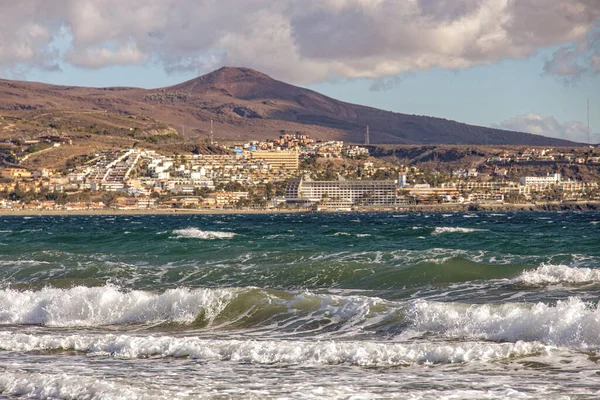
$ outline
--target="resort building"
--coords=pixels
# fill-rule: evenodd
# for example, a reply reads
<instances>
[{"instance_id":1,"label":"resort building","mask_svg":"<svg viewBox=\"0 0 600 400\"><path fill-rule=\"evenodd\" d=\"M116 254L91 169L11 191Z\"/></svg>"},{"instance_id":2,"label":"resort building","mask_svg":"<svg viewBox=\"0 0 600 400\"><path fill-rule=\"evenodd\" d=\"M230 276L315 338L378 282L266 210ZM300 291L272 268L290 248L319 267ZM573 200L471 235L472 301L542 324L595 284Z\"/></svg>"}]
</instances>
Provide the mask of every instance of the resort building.
<instances>
[{"instance_id":1,"label":"resort building","mask_svg":"<svg viewBox=\"0 0 600 400\"><path fill-rule=\"evenodd\" d=\"M332 206L346 207L353 205L388 206L400 204L398 197L396 196L397 184L395 180L370 180L336 181L313 181L297 178L291 180L288 184L286 190L286 202L289 204L295 204L306 205L320 202Z\"/></svg>"}]
</instances>

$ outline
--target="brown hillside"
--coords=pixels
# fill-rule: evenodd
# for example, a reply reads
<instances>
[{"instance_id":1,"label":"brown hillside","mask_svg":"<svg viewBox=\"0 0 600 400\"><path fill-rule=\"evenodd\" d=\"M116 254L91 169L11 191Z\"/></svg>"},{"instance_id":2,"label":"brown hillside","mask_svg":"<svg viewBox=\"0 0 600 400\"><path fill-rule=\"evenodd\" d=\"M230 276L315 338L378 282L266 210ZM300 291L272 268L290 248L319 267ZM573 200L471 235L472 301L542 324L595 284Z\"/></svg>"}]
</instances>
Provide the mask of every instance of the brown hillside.
<instances>
[{"instance_id":1,"label":"brown hillside","mask_svg":"<svg viewBox=\"0 0 600 400\"><path fill-rule=\"evenodd\" d=\"M306 133L318 138L362 142L366 125L370 127L371 143L388 144L495 144L569 146L571 142L541 136L468 125L440 118L395 113L339 101L309 90L280 82L252 69L225 67L211 73L171 87L149 90L133 88L91 88L58 86L36 83L0 80L0 114L25 115L29 118L60 112L62 121L69 126L68 119L82 118L79 113L107 112L107 116L118 114L145 118L171 126L188 137L206 137L209 131L210 121L214 121L215 137L228 140L258 139L278 136L281 131Z\"/></svg>"}]
</instances>

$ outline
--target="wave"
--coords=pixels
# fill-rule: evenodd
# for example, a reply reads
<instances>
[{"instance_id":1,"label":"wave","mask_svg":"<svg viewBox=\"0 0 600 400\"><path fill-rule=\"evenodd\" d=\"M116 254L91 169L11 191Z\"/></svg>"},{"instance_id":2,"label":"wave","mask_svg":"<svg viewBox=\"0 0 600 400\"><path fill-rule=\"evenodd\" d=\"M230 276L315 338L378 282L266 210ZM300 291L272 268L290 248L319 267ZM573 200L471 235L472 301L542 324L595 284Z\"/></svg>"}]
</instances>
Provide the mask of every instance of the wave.
<instances>
[{"instance_id":1,"label":"wave","mask_svg":"<svg viewBox=\"0 0 600 400\"><path fill-rule=\"evenodd\" d=\"M593 268L599 258L566 253L547 256L523 255L477 250L467 250L443 248L429 248L422 250L350 251L307 253L300 251L284 251L244 252L236 254L218 254L214 261L198 265L195 259L157 265L112 260L112 256L100 253L87 255L57 251L39 252L21 260L14 256L12 260L0 260L0 288L25 285L29 288L40 288L45 284L64 288L83 284L87 286L102 285L107 282L138 289L146 289L154 285L161 288L192 287L267 287L285 290L316 289L330 287L351 289L386 290L415 288L419 286L442 285L459 283L482 284L489 286L514 285L514 290L524 286L539 286L559 283L575 285L600 282L600 269Z\"/></svg>"},{"instance_id":2,"label":"wave","mask_svg":"<svg viewBox=\"0 0 600 400\"><path fill-rule=\"evenodd\" d=\"M237 294L235 289L172 289L160 294L141 291L124 292L111 285L100 287L86 287L80 286L68 289L46 288L39 291L5 289L0 291L0 325L15 324L29 324L53 326L93 326L131 324L149 324L166 322L189 323L195 320L201 309L207 319L214 318Z\"/></svg>"},{"instance_id":3,"label":"wave","mask_svg":"<svg viewBox=\"0 0 600 400\"><path fill-rule=\"evenodd\" d=\"M600 349L600 309L596 306L591 306L575 296L563 301L559 301L553 306L541 302L533 305L510 303L499 305L472 305L453 303L442 303L419 300L411 304L407 311L407 317L410 321L411 329L465 339L482 339L496 341L537 341L556 346L573 347L584 349Z\"/></svg>"},{"instance_id":4,"label":"wave","mask_svg":"<svg viewBox=\"0 0 600 400\"><path fill-rule=\"evenodd\" d=\"M571 267L564 265L549 265L543 264L534 270L529 270L525 271L513 281L526 285L531 285L535 286L560 283L581 284L600 282L600 269L596 269L576 267Z\"/></svg>"},{"instance_id":5,"label":"wave","mask_svg":"<svg viewBox=\"0 0 600 400\"><path fill-rule=\"evenodd\" d=\"M50 262L46 261L31 259L32 260L26 259L21 259L17 260L0 260L0 266L13 266L34 265L43 265L41 264L47 265L51 264Z\"/></svg>"},{"instance_id":6,"label":"wave","mask_svg":"<svg viewBox=\"0 0 600 400\"><path fill-rule=\"evenodd\" d=\"M600 349L600 308L575 297L550 305L539 303L532 305L521 303L507 303L503 305L447 303L423 300L394 302L372 297L353 295L316 294L308 292L289 292L251 288L205 289L192 290L183 288L168 290L161 294L139 291L126 292L109 285L95 288L79 287L68 289L45 288L39 291L19 291L8 289L0 291L0 325L32 324L55 327L97 327L111 325L139 325L171 330L174 323L185 329L216 331L228 331L241 330L248 333L267 333L273 338L293 337L300 339L308 334L313 338L395 337L430 333L469 340L487 340L503 342L536 341L555 346Z\"/></svg>"},{"instance_id":7,"label":"wave","mask_svg":"<svg viewBox=\"0 0 600 400\"><path fill-rule=\"evenodd\" d=\"M346 232L337 232L332 235L334 236L354 236L358 238L365 237L369 237L373 235L369 234L363 234L359 233L357 234L353 234Z\"/></svg>"},{"instance_id":8,"label":"wave","mask_svg":"<svg viewBox=\"0 0 600 400\"><path fill-rule=\"evenodd\" d=\"M208 239L227 239L232 238L237 235L232 232L211 231L207 231L201 230L197 228L187 228L183 229L177 229L172 232L178 236L174 237L178 239L181 238Z\"/></svg>"},{"instance_id":9,"label":"wave","mask_svg":"<svg viewBox=\"0 0 600 400\"><path fill-rule=\"evenodd\" d=\"M494 343L478 342L447 343L441 344L428 342L412 343L403 343L360 341L236 340L203 339L195 337L108 335L38 335L9 333L0 335L0 349L19 352L42 351L78 351L93 356L103 356L107 355L123 358L158 357L185 357L207 361L231 361L260 364L348 364L369 367L381 367L404 366L415 364L441 364L496 360L550 352L550 348L538 342Z\"/></svg>"},{"instance_id":10,"label":"wave","mask_svg":"<svg viewBox=\"0 0 600 400\"><path fill-rule=\"evenodd\" d=\"M457 227L436 227L433 232L432 235L437 235L445 233L468 233L485 231L487 230L471 228Z\"/></svg>"},{"instance_id":11,"label":"wave","mask_svg":"<svg viewBox=\"0 0 600 400\"><path fill-rule=\"evenodd\" d=\"M424 250L350 251L311 253L278 251L248 252L237 254L217 254L218 258L210 263L200 264L194 259L160 265L142 265L135 262L113 261L111 256L104 254L79 255L74 253L46 254L34 255L31 260L0 260L0 287L27 285L31 288L40 288L44 285L66 288L78 285L95 286L108 282L136 289L145 289L155 286L164 289L184 286L191 287L268 287L286 290L317 289L328 287L373 290L387 290L446 284L514 278L524 270L540 264L539 258L533 257L477 251L437 248Z\"/></svg>"},{"instance_id":12,"label":"wave","mask_svg":"<svg viewBox=\"0 0 600 400\"><path fill-rule=\"evenodd\" d=\"M363 329L372 330L394 325L402 319L402 313L391 303L375 297L314 294L307 292L288 292L248 288L201 289L192 290L183 288L168 290L161 294L139 291L124 292L111 285L91 288L81 286L68 289L45 288L39 291L19 291L8 289L0 291L0 325L39 325L57 327L84 327L135 324L149 326L172 324L183 324L195 329L252 329L275 330L283 334L310 333L328 335L334 333L338 335L358 333Z\"/></svg>"}]
</instances>

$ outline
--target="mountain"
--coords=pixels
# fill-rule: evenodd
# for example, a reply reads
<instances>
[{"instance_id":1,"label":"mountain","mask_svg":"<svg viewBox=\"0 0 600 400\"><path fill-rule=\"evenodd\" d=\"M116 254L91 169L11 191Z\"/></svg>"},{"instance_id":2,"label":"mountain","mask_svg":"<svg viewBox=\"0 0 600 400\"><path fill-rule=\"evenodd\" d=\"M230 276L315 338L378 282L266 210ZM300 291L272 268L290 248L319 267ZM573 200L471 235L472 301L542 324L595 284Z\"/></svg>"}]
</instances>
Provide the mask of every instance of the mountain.
<instances>
[{"instance_id":1,"label":"mountain","mask_svg":"<svg viewBox=\"0 0 600 400\"><path fill-rule=\"evenodd\" d=\"M0 114L23 114L32 118L60 115L61 126L73 128L78 123L88 123L88 119L94 119L94 124L111 124L125 130L128 122L121 117L145 119L152 122L149 126L164 124L173 127L181 134L192 137L205 137L209 134L210 120L214 121L214 136L221 139L234 140L256 139L277 137L282 131L306 133L317 138L341 140L358 143L363 142L365 129L369 126L371 143L390 144L476 144L572 146L573 142L536 135L475 126L440 118L396 113L343 102L306 89L275 80L264 74L248 68L224 67L205 75L173 86L150 90L124 87L112 88L92 88L59 86L37 83L0 80Z\"/></svg>"}]
</instances>

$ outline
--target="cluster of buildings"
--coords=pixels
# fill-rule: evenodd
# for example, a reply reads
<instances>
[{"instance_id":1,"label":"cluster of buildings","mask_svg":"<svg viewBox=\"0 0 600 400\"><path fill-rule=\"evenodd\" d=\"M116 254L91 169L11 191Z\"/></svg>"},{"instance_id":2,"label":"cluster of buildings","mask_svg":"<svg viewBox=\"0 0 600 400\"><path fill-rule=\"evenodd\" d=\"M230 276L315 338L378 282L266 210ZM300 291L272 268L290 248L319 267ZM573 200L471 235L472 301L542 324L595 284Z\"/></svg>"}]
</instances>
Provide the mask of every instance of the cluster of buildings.
<instances>
[{"instance_id":1,"label":"cluster of buildings","mask_svg":"<svg viewBox=\"0 0 600 400\"><path fill-rule=\"evenodd\" d=\"M310 156L316 156L326 158L338 158L347 157L351 158L368 157L369 153L368 149L361 146L345 144L343 141L325 141L313 139L308 135L299 133L293 134L287 134L283 133L278 140L251 141L240 145L233 145L232 150L239 154L243 154L247 152L266 151L283 151L288 150L293 151L297 151L300 159Z\"/></svg>"},{"instance_id":2,"label":"cluster of buildings","mask_svg":"<svg viewBox=\"0 0 600 400\"><path fill-rule=\"evenodd\" d=\"M187 155L165 156L152 151L136 149L130 149L116 155L109 153L100 154L89 164L77 167L67 175L69 183L77 186L77 190L88 189L92 191L127 192L132 195L148 195L154 192L178 195L192 194L197 189L206 189L213 190L218 186L233 182L245 185L255 185L271 181L285 179L299 171L298 151L255 151L248 154L202 155Z\"/></svg>"},{"instance_id":3,"label":"cluster of buildings","mask_svg":"<svg viewBox=\"0 0 600 400\"><path fill-rule=\"evenodd\" d=\"M518 181L500 180L453 180L435 187L428 184L408 184L406 175L400 175L398 185L404 195L409 197L415 201L423 203L432 202L450 202L454 203L473 202L504 202L508 200L534 201L543 199L550 200L576 200L587 199L598 190L598 182L586 182L571 180L564 180L559 173L551 173L545 176L521 176Z\"/></svg>"},{"instance_id":4,"label":"cluster of buildings","mask_svg":"<svg viewBox=\"0 0 600 400\"><path fill-rule=\"evenodd\" d=\"M572 152L563 152L550 148L545 149L529 148L522 151L504 151L497 155L486 160L486 163L492 165L499 165L515 163L564 163L587 164L600 164L600 156L584 154Z\"/></svg>"},{"instance_id":5,"label":"cluster of buildings","mask_svg":"<svg viewBox=\"0 0 600 400\"><path fill-rule=\"evenodd\" d=\"M571 180L563 180L560 174L550 174L546 176L525 176L520 178L519 182L507 181L491 181L455 180L435 186L428 184L408 183L407 175L401 173L396 180L358 180L314 181L303 178L292 179L288 183L286 193L286 201L289 206L300 207L347 209L358 206L393 207L411 204L494 202L504 202L510 198L523 201L548 200L577 200L590 197L591 192L597 192L599 185L595 182L582 182Z\"/></svg>"},{"instance_id":6,"label":"cluster of buildings","mask_svg":"<svg viewBox=\"0 0 600 400\"><path fill-rule=\"evenodd\" d=\"M361 161L359 175L340 170L333 175L338 180L325 180L331 176L319 175L321 180L311 179L310 174L300 168L302 158L310 157L331 158L365 158L369 153L366 147L345 145L338 141L319 141L298 133L282 135L278 140L256 141L232 146L228 154L211 154L163 155L153 151L135 148L114 152L105 152L88 157L66 174L44 169L33 171L17 167L0 169L0 208L92 209L106 207L142 209L165 208L189 208L280 207L345 210L357 207L396 207L410 204L519 201L588 199L598 197L598 183L564 179L558 172L543 176L521 176L518 181L505 179L507 169L501 165L516 162L543 162L600 163L600 158L590 153L574 154L557 152L552 149L529 149L515 153L504 152L485 161L493 166L494 174L482 176L476 168L453 170L442 183L423 179L424 174L416 167L387 168L374 166L372 160ZM86 200L58 202L47 198L25 202L9 193L53 193L86 194ZM60 137L49 136L38 139L60 144L68 143ZM265 187L278 182L285 191L285 196Z\"/></svg>"}]
</instances>

